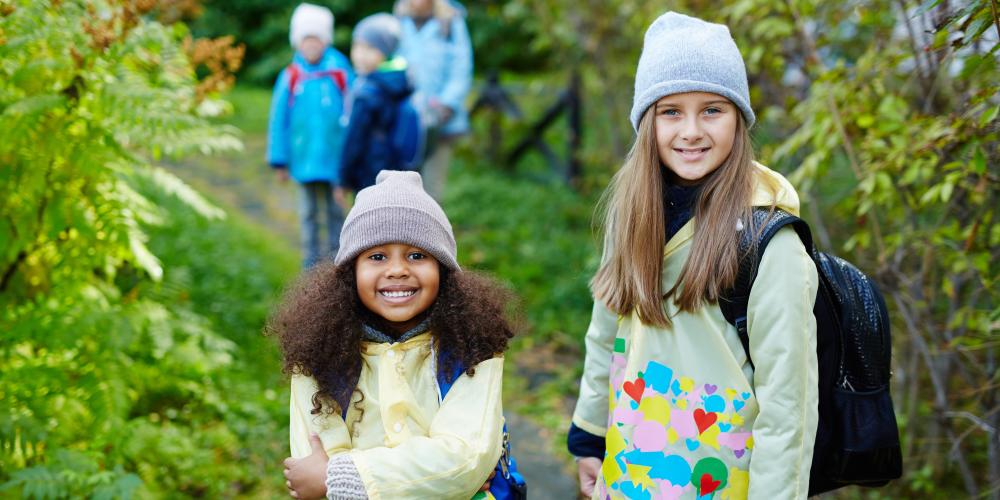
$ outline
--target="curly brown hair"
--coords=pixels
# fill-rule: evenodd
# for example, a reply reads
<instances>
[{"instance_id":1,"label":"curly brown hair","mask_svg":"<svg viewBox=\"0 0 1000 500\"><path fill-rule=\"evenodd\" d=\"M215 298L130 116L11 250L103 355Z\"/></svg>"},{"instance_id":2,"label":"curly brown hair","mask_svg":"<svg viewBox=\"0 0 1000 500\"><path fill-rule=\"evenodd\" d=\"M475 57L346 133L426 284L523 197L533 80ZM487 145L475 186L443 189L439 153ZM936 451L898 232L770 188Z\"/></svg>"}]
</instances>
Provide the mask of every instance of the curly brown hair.
<instances>
[{"instance_id":1,"label":"curly brown hair","mask_svg":"<svg viewBox=\"0 0 1000 500\"><path fill-rule=\"evenodd\" d=\"M361 372L362 323L367 323L383 331L390 331L379 317L365 308L358 297L354 262L337 266L331 263L320 264L302 275L286 293L282 302L269 319L266 329L267 334L276 336L283 354L283 374L312 376L320 389L312 398L312 414L337 412L348 404ZM466 367L466 373L474 376L474 367L479 363L503 353L514 335L514 328L508 318L513 311L513 294L489 278L469 271L453 271L441 265L439 294L429 310L430 326L436 352L447 352L448 356L439 356L438 371L452 374L457 367Z\"/></svg>"}]
</instances>

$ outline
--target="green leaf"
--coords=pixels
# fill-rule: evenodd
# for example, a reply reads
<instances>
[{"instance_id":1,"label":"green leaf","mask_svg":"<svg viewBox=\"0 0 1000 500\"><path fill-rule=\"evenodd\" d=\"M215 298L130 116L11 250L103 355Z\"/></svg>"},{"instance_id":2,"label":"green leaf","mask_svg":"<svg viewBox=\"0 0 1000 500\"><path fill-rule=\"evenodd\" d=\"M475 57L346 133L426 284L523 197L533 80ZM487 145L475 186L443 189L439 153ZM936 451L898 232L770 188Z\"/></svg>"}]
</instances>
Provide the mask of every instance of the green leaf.
<instances>
[{"instance_id":1,"label":"green leaf","mask_svg":"<svg viewBox=\"0 0 1000 500\"><path fill-rule=\"evenodd\" d=\"M970 166L972 167L973 172L981 175L986 173L987 167L987 163L985 153L981 147L977 147L972 159Z\"/></svg>"},{"instance_id":2,"label":"green leaf","mask_svg":"<svg viewBox=\"0 0 1000 500\"><path fill-rule=\"evenodd\" d=\"M1000 105L987 109L981 116L979 122L981 127L985 127L991 123L1000 113Z\"/></svg>"},{"instance_id":3,"label":"green leaf","mask_svg":"<svg viewBox=\"0 0 1000 500\"><path fill-rule=\"evenodd\" d=\"M941 3L942 0L927 0L918 7L911 19L918 17L926 13L936 6Z\"/></svg>"},{"instance_id":4,"label":"green leaf","mask_svg":"<svg viewBox=\"0 0 1000 500\"><path fill-rule=\"evenodd\" d=\"M159 261L149 250L143 242L139 234L134 234L129 237L130 248L136 263L141 269L145 270L153 281L160 281L163 276L163 269Z\"/></svg>"},{"instance_id":5,"label":"green leaf","mask_svg":"<svg viewBox=\"0 0 1000 500\"><path fill-rule=\"evenodd\" d=\"M929 187L923 194L920 198L920 204L925 206L931 203L938 198L941 190L941 184L937 184Z\"/></svg>"},{"instance_id":6,"label":"green leaf","mask_svg":"<svg viewBox=\"0 0 1000 500\"><path fill-rule=\"evenodd\" d=\"M948 202L952 194L955 185L950 182L946 182L941 185L940 193L940 197L942 202Z\"/></svg>"}]
</instances>

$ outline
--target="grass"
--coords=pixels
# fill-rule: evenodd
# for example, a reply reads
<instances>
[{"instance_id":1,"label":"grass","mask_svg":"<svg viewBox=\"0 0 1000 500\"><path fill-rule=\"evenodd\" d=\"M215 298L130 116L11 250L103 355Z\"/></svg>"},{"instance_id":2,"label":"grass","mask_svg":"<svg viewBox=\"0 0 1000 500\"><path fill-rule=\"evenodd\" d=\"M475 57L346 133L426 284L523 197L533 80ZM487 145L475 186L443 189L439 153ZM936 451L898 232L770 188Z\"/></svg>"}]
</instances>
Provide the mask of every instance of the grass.
<instances>
[{"instance_id":1,"label":"grass","mask_svg":"<svg viewBox=\"0 0 1000 500\"><path fill-rule=\"evenodd\" d=\"M165 271L162 282L143 292L174 309L188 310L205 319L209 328L235 344L232 363L209 382L221 397L218 403L225 427L237 438L237 453L241 460L228 466L244 469L252 489L238 492L240 497L270 498L285 494L279 463L287 454L286 436L288 387L280 371L280 360L275 343L262 334L265 319L285 284L298 273L298 256L294 249L230 207L224 219L207 219L188 209L175 198L154 191L147 194L171 215L166 224L149 229L151 251L161 259Z\"/></svg>"}]
</instances>

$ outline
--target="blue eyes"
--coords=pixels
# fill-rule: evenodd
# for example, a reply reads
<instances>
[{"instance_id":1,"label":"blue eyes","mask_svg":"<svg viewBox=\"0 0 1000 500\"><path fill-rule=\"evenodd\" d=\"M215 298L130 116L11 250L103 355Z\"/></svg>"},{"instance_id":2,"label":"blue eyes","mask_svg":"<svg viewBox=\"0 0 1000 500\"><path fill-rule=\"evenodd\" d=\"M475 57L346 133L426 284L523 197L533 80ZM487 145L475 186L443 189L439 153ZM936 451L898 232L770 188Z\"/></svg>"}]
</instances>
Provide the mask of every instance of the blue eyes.
<instances>
[{"instance_id":1,"label":"blue eyes","mask_svg":"<svg viewBox=\"0 0 1000 500\"><path fill-rule=\"evenodd\" d=\"M660 114L668 116L680 116L680 111L672 108L661 110ZM722 109L715 107L709 107L711 108L706 108L703 112L708 115L712 115L722 113Z\"/></svg>"}]
</instances>

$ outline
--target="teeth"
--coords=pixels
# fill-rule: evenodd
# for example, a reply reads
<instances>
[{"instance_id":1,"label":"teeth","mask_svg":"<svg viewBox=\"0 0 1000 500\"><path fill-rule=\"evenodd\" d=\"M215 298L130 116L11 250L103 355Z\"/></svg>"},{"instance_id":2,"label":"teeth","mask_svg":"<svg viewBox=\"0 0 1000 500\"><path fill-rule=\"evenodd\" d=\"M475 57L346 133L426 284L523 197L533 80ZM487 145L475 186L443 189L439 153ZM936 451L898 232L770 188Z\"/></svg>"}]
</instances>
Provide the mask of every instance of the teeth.
<instances>
[{"instance_id":1,"label":"teeth","mask_svg":"<svg viewBox=\"0 0 1000 500\"><path fill-rule=\"evenodd\" d=\"M399 298L411 296L416 293L415 289L410 291L384 291L380 292L383 296L391 298Z\"/></svg>"}]
</instances>

